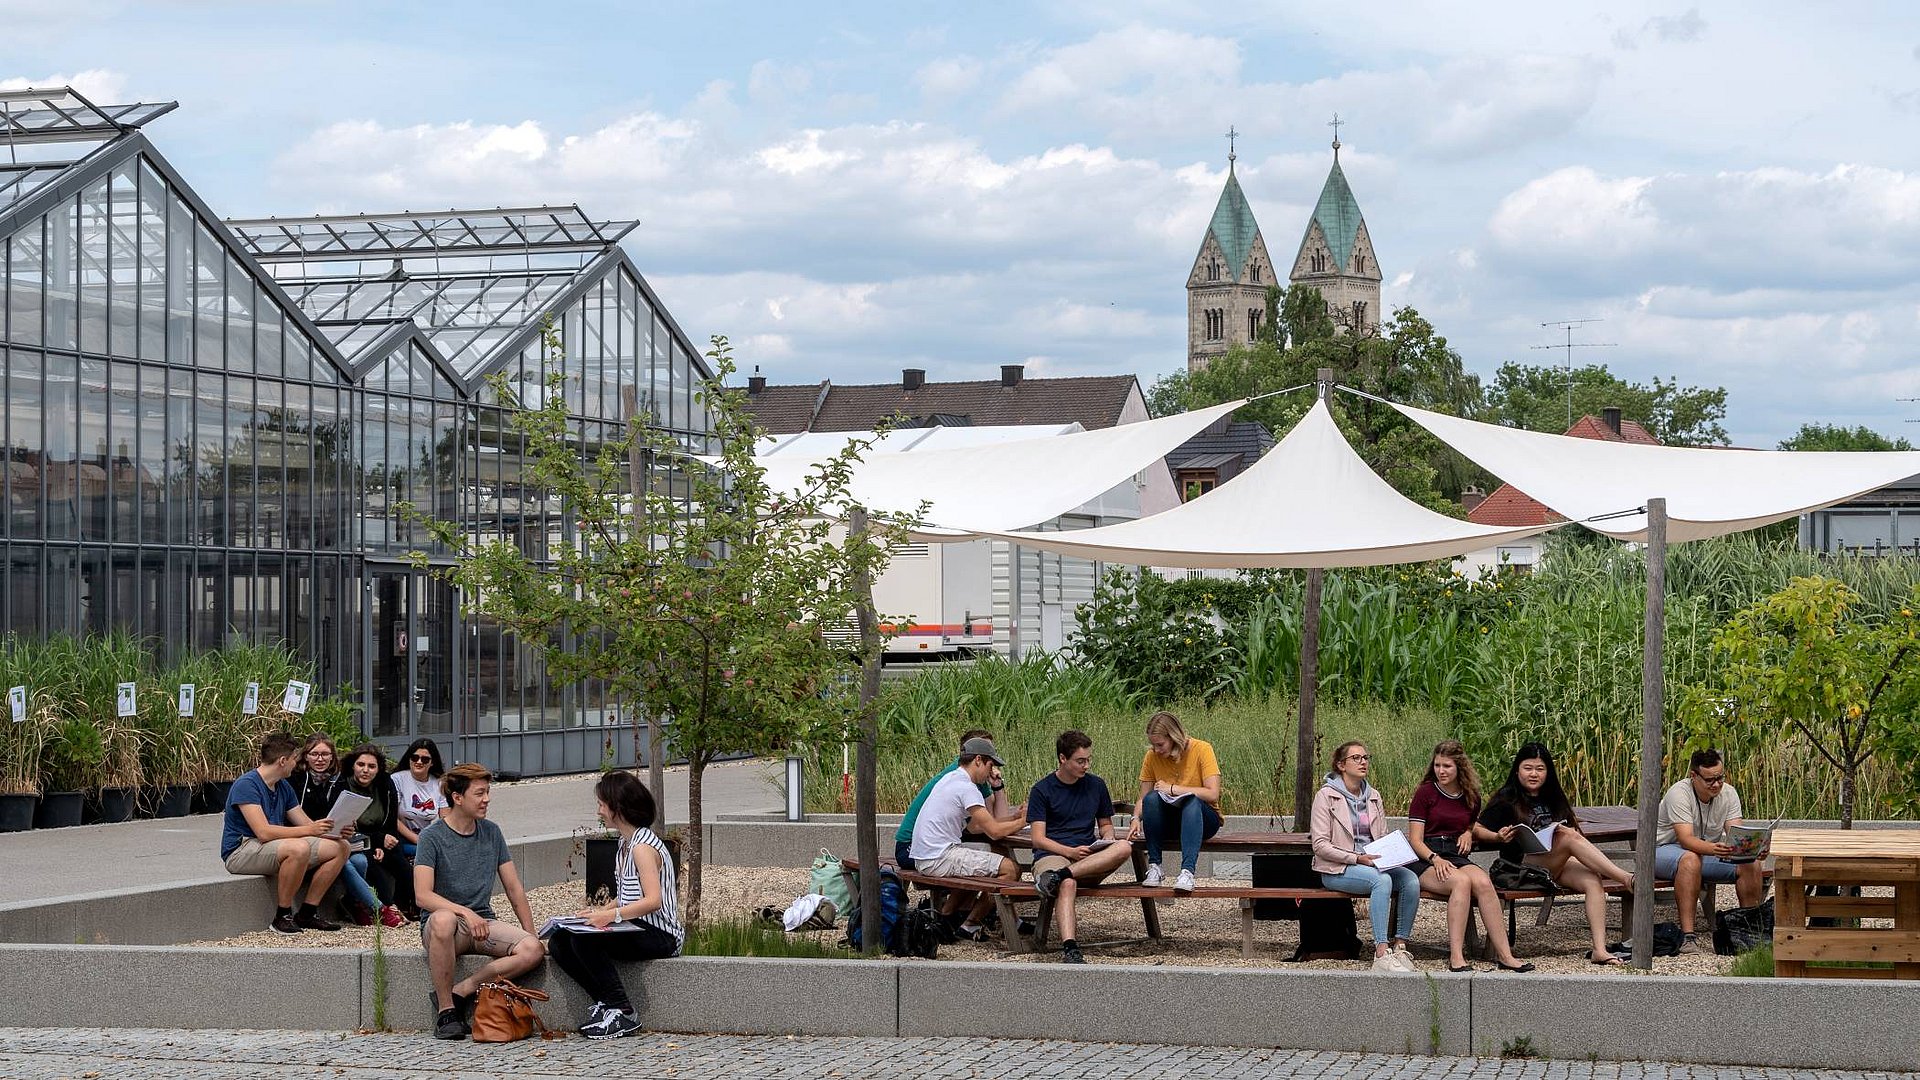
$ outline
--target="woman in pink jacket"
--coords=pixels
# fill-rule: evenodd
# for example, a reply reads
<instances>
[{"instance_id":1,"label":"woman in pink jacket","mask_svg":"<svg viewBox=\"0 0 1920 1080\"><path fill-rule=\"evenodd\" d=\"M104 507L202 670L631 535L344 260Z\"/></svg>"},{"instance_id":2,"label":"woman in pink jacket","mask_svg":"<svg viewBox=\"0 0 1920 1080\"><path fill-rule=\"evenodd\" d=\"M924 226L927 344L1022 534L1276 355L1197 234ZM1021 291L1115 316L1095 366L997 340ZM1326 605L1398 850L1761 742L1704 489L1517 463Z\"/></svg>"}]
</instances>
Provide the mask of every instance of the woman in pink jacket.
<instances>
[{"instance_id":1,"label":"woman in pink jacket","mask_svg":"<svg viewBox=\"0 0 1920 1080\"><path fill-rule=\"evenodd\" d=\"M1374 971L1414 974L1417 969L1406 950L1420 897L1419 876L1406 866L1377 870L1374 857L1361 850L1369 843L1389 833L1380 794L1368 784L1369 755L1363 743L1341 743L1332 758L1332 772L1315 795L1311 809L1312 868L1319 873L1326 888L1368 898L1375 952ZM1391 940L1388 935L1389 912L1397 899L1398 915Z\"/></svg>"}]
</instances>

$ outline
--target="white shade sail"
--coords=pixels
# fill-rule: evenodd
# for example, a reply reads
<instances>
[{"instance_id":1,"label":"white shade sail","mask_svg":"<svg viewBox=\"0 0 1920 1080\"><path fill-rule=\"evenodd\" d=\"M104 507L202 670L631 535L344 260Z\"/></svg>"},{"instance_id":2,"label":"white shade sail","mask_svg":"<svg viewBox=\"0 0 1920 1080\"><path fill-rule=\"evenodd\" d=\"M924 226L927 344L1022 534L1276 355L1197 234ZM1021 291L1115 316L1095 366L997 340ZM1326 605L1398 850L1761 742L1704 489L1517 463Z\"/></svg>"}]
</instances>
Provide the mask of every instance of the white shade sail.
<instances>
[{"instance_id":1,"label":"white shade sail","mask_svg":"<svg viewBox=\"0 0 1920 1080\"><path fill-rule=\"evenodd\" d=\"M1047 521L1093 500L1158 461L1219 418L1246 403L1233 402L1153 420L1107 428L946 449L913 449L902 452L869 452L854 468L849 485L849 500L875 512L915 514L923 502L929 504L915 537L931 541L966 540L979 531L1020 529ZM817 471L821 458L777 451L757 458L772 490L800 490Z\"/></svg>"},{"instance_id":2,"label":"white shade sail","mask_svg":"<svg viewBox=\"0 0 1920 1080\"><path fill-rule=\"evenodd\" d=\"M1055 532L981 532L1035 548L1112 563L1193 568L1329 568L1380 565L1438 559L1546 531L1557 525L1510 528L1486 527L1438 514L1407 499L1372 471L1341 435L1324 402L1317 402L1297 426L1245 473L1193 500L1151 517L1094 528Z\"/></svg>"},{"instance_id":3,"label":"white shade sail","mask_svg":"<svg viewBox=\"0 0 1920 1080\"><path fill-rule=\"evenodd\" d=\"M1920 473L1920 452L1799 452L1673 447L1594 440L1485 424L1403 405L1393 406L1459 452L1553 511L1616 539L1643 542L1646 532L1645 500L1663 496L1667 501L1669 543L1701 539L1752 529L1830 505ZM1605 520L1589 519L1627 512Z\"/></svg>"}]
</instances>

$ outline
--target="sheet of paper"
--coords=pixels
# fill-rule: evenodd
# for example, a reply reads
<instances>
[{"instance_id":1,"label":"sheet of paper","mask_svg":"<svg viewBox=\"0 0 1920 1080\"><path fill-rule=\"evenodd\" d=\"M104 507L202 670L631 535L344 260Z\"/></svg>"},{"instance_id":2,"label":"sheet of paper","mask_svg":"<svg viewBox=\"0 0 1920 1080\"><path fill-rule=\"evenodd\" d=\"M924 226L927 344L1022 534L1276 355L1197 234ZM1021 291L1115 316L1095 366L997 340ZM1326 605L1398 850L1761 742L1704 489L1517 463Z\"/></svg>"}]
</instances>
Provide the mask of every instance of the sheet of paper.
<instances>
[{"instance_id":1,"label":"sheet of paper","mask_svg":"<svg viewBox=\"0 0 1920 1080\"><path fill-rule=\"evenodd\" d=\"M1094 840L1089 846L1092 851L1099 851L1113 844L1115 840L1108 838L1101 837Z\"/></svg>"},{"instance_id":2,"label":"sheet of paper","mask_svg":"<svg viewBox=\"0 0 1920 1080\"><path fill-rule=\"evenodd\" d=\"M346 825L355 823L371 801L370 797L343 790L336 798L327 816L333 823L333 829L326 835L338 837Z\"/></svg>"},{"instance_id":3,"label":"sheet of paper","mask_svg":"<svg viewBox=\"0 0 1920 1080\"><path fill-rule=\"evenodd\" d=\"M536 935L544 940L559 930L574 933L600 933L635 932L639 930L639 924L629 921L615 922L604 928L595 928L584 918L576 916L555 916L548 919Z\"/></svg>"},{"instance_id":4,"label":"sheet of paper","mask_svg":"<svg viewBox=\"0 0 1920 1080\"><path fill-rule=\"evenodd\" d=\"M1367 844L1362 850L1367 854L1376 856L1375 868L1383 870L1410 864L1417 861L1417 856L1413 850L1404 832L1396 830Z\"/></svg>"}]
</instances>

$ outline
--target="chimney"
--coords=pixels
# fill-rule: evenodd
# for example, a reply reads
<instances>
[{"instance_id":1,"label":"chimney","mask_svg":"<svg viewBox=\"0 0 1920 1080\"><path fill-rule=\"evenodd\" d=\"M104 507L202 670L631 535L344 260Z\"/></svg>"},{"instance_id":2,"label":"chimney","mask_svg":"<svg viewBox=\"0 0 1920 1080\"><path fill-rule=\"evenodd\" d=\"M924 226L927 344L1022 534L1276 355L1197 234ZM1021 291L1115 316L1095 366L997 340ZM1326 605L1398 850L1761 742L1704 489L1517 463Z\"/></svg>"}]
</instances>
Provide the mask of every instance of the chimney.
<instances>
[{"instance_id":1,"label":"chimney","mask_svg":"<svg viewBox=\"0 0 1920 1080\"><path fill-rule=\"evenodd\" d=\"M1604 423L1616 435L1622 434L1622 409L1618 407L1605 407L1603 411Z\"/></svg>"},{"instance_id":2,"label":"chimney","mask_svg":"<svg viewBox=\"0 0 1920 1080\"><path fill-rule=\"evenodd\" d=\"M1487 494L1476 485L1469 485L1462 490L1459 501L1463 510L1470 513L1487 498Z\"/></svg>"},{"instance_id":3,"label":"chimney","mask_svg":"<svg viewBox=\"0 0 1920 1080\"><path fill-rule=\"evenodd\" d=\"M748 383L748 391L750 395L756 395L764 391L767 385L767 381L765 377L756 373L749 378Z\"/></svg>"},{"instance_id":4,"label":"chimney","mask_svg":"<svg viewBox=\"0 0 1920 1080\"><path fill-rule=\"evenodd\" d=\"M925 382L925 369L906 368L902 372L901 384L903 391L911 392L922 387Z\"/></svg>"},{"instance_id":5,"label":"chimney","mask_svg":"<svg viewBox=\"0 0 1920 1080\"><path fill-rule=\"evenodd\" d=\"M1013 387L1018 385L1023 381L1024 365L1001 365L1001 386L1006 387Z\"/></svg>"}]
</instances>

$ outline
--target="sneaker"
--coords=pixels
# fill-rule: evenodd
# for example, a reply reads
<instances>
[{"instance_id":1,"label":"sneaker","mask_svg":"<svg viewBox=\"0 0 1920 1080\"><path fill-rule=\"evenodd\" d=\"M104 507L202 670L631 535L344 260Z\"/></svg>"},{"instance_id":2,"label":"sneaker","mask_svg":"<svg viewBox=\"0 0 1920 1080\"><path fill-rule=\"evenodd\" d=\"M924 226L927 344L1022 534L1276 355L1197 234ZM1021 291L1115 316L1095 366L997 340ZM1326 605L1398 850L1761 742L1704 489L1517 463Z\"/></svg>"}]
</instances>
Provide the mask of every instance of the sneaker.
<instances>
[{"instance_id":1,"label":"sneaker","mask_svg":"<svg viewBox=\"0 0 1920 1080\"><path fill-rule=\"evenodd\" d=\"M457 1008L441 1010L437 1013L434 1038L444 1040L457 1040L465 1038L470 1034L470 1027L461 1017Z\"/></svg>"},{"instance_id":2,"label":"sneaker","mask_svg":"<svg viewBox=\"0 0 1920 1080\"><path fill-rule=\"evenodd\" d=\"M1036 876L1034 883L1036 891L1040 897L1051 900L1056 897L1060 881L1066 876L1066 871L1054 869L1045 871Z\"/></svg>"},{"instance_id":3,"label":"sneaker","mask_svg":"<svg viewBox=\"0 0 1920 1080\"><path fill-rule=\"evenodd\" d=\"M325 932L336 932L341 929L340 925L325 918L317 912L303 912L297 914L292 918L295 925L304 930L313 930Z\"/></svg>"},{"instance_id":4,"label":"sneaker","mask_svg":"<svg viewBox=\"0 0 1920 1080\"><path fill-rule=\"evenodd\" d=\"M631 1012L607 1009L600 1014L599 1020L582 1027L581 1033L590 1040L605 1040L616 1039L639 1031L641 1027L636 1015Z\"/></svg>"},{"instance_id":5,"label":"sneaker","mask_svg":"<svg viewBox=\"0 0 1920 1080\"><path fill-rule=\"evenodd\" d=\"M1403 967L1394 952L1390 951L1375 958L1372 964L1372 970L1377 973L1398 974L1407 974L1410 969Z\"/></svg>"},{"instance_id":6,"label":"sneaker","mask_svg":"<svg viewBox=\"0 0 1920 1080\"><path fill-rule=\"evenodd\" d=\"M397 908L392 905L386 905L381 908L379 914L379 920L382 926L391 929L403 926L406 920Z\"/></svg>"},{"instance_id":7,"label":"sneaker","mask_svg":"<svg viewBox=\"0 0 1920 1080\"><path fill-rule=\"evenodd\" d=\"M595 1028L610 1008L603 1002L595 1001L589 1007L587 1020L581 1024L577 1030L584 1035L591 1029Z\"/></svg>"},{"instance_id":8,"label":"sneaker","mask_svg":"<svg viewBox=\"0 0 1920 1080\"><path fill-rule=\"evenodd\" d=\"M1701 946L1695 934L1688 933L1684 935L1678 949L1678 955L1689 955L1701 953Z\"/></svg>"},{"instance_id":9,"label":"sneaker","mask_svg":"<svg viewBox=\"0 0 1920 1080\"><path fill-rule=\"evenodd\" d=\"M1173 888L1176 893L1191 893L1195 887L1195 881L1193 871L1182 869L1175 880Z\"/></svg>"},{"instance_id":10,"label":"sneaker","mask_svg":"<svg viewBox=\"0 0 1920 1080\"><path fill-rule=\"evenodd\" d=\"M990 931L984 926L974 927L970 929L964 926L954 927L953 933L956 941L965 941L979 943L987 943L993 940Z\"/></svg>"},{"instance_id":11,"label":"sneaker","mask_svg":"<svg viewBox=\"0 0 1920 1080\"><path fill-rule=\"evenodd\" d=\"M1067 964L1079 964L1083 965L1087 963L1085 959L1077 945L1063 946L1061 962Z\"/></svg>"},{"instance_id":12,"label":"sneaker","mask_svg":"<svg viewBox=\"0 0 1920 1080\"><path fill-rule=\"evenodd\" d=\"M373 909L363 904L356 902L348 906L351 919L355 925L362 927L369 927L375 925L377 915Z\"/></svg>"},{"instance_id":13,"label":"sneaker","mask_svg":"<svg viewBox=\"0 0 1920 1080\"><path fill-rule=\"evenodd\" d=\"M1138 882L1141 886L1150 888L1162 886L1164 876L1162 868L1157 863L1149 866L1144 877Z\"/></svg>"},{"instance_id":14,"label":"sneaker","mask_svg":"<svg viewBox=\"0 0 1920 1080\"><path fill-rule=\"evenodd\" d=\"M289 935L301 933L302 928L292 915L278 915L269 923L269 929L276 932Z\"/></svg>"},{"instance_id":15,"label":"sneaker","mask_svg":"<svg viewBox=\"0 0 1920 1080\"><path fill-rule=\"evenodd\" d=\"M1389 952L1389 958L1394 959L1404 973L1413 974L1418 974L1419 970L1408 951L1403 948L1392 948Z\"/></svg>"}]
</instances>

